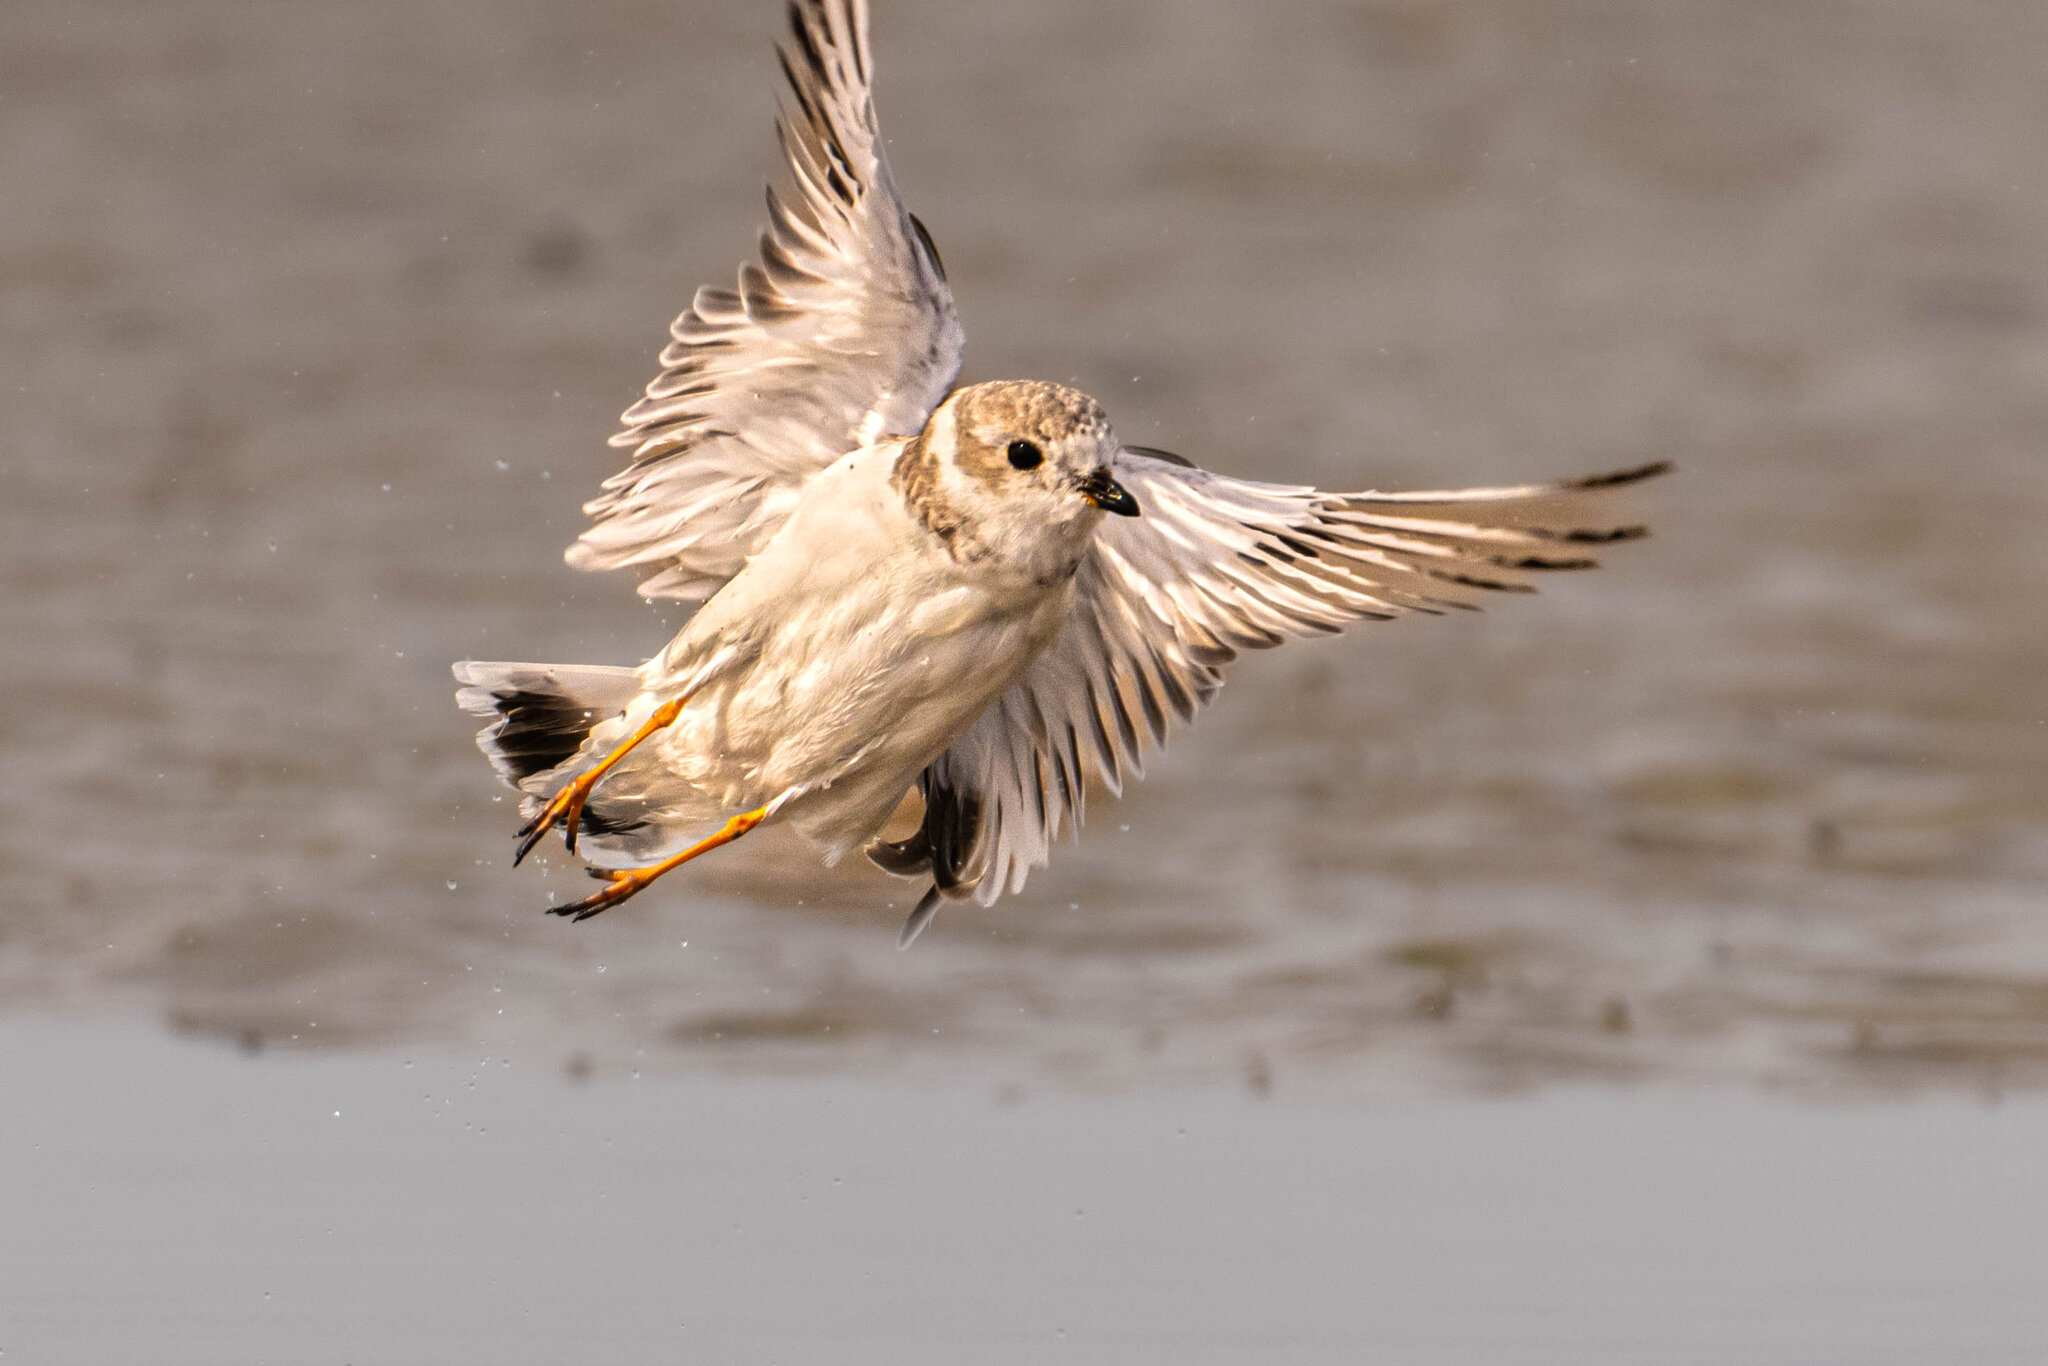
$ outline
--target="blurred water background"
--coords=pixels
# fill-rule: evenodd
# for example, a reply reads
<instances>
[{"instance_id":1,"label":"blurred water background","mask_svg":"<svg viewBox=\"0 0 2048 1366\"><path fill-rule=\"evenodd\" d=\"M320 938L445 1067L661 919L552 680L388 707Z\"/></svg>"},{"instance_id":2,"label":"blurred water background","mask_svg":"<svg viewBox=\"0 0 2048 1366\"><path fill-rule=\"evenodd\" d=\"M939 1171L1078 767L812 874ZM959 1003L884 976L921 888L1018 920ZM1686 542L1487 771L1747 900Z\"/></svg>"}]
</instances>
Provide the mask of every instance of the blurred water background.
<instances>
[{"instance_id":1,"label":"blurred water background","mask_svg":"<svg viewBox=\"0 0 2048 1366\"><path fill-rule=\"evenodd\" d=\"M570 1081L748 1076L966 1088L999 1101L1225 1084L1233 1094L1471 1096L1619 1083L1651 1108L1674 1086L1972 1104L2048 1081L2048 339L2047 10L2025 1L1360 0L1356 3L881 4L878 102L899 182L942 248L970 338L967 378L1054 377L1101 396L1122 435L1233 473L1351 489L1514 481L1675 459L1647 509L1656 538L1476 619L1390 623L1244 661L1214 709L1017 898L943 917L910 955L893 948L912 887L764 832L580 927L538 913L588 886L571 860L511 870L514 818L452 706L448 661L465 657L637 663L681 620L559 560L615 455L602 444L692 288L726 281L750 245L772 156L774 3L7 3L0 38L0 994L17 1034L41 1017L145 1019L244 1050L489 1056ZM133 1040L138 1070L200 1056Z\"/></svg>"}]
</instances>

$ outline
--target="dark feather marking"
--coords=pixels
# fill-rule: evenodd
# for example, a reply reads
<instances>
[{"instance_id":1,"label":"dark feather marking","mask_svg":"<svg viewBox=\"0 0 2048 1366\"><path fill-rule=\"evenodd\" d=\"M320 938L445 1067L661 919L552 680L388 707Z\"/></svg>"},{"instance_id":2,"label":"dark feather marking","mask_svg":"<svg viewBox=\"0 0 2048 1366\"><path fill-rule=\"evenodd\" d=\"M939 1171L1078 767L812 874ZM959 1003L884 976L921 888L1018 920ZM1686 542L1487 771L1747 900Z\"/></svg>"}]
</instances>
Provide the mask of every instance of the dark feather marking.
<instances>
[{"instance_id":1,"label":"dark feather marking","mask_svg":"<svg viewBox=\"0 0 2048 1366\"><path fill-rule=\"evenodd\" d=\"M586 805L581 814L579 826L582 833L593 836L630 835L648 828L649 822L638 817L618 818L607 816L594 807Z\"/></svg>"},{"instance_id":2,"label":"dark feather marking","mask_svg":"<svg viewBox=\"0 0 2048 1366\"><path fill-rule=\"evenodd\" d=\"M829 85L829 77L822 52L818 46L810 25L800 5L792 3L789 9L790 24L793 35L801 48L807 66L820 83Z\"/></svg>"},{"instance_id":3,"label":"dark feather marking","mask_svg":"<svg viewBox=\"0 0 2048 1366\"><path fill-rule=\"evenodd\" d=\"M1110 707L1110 711L1128 753L1135 755L1140 752L1136 727L1116 680L1110 679L1105 690L1105 695Z\"/></svg>"},{"instance_id":4,"label":"dark feather marking","mask_svg":"<svg viewBox=\"0 0 2048 1366\"><path fill-rule=\"evenodd\" d=\"M1145 715L1155 743L1163 742L1167 729L1167 723L1154 690L1147 679L1141 675L1136 682L1140 705Z\"/></svg>"},{"instance_id":5,"label":"dark feather marking","mask_svg":"<svg viewBox=\"0 0 2048 1366\"><path fill-rule=\"evenodd\" d=\"M1195 704L1170 661L1159 659L1155 656L1155 667L1162 685L1175 712L1184 723L1191 721L1195 712Z\"/></svg>"},{"instance_id":6,"label":"dark feather marking","mask_svg":"<svg viewBox=\"0 0 2048 1366\"><path fill-rule=\"evenodd\" d=\"M1429 570L1431 577L1472 587L1496 591L1523 593L1532 593L1536 591L1533 586L1525 583L1492 580L1461 572Z\"/></svg>"},{"instance_id":7,"label":"dark feather marking","mask_svg":"<svg viewBox=\"0 0 2048 1366\"><path fill-rule=\"evenodd\" d=\"M1071 770L1071 789L1068 794L1070 808L1075 812L1077 838L1081 813L1085 797L1085 770L1082 765L1078 732L1071 722L1066 728L1067 760Z\"/></svg>"},{"instance_id":8,"label":"dark feather marking","mask_svg":"<svg viewBox=\"0 0 2048 1366\"><path fill-rule=\"evenodd\" d=\"M1591 558L1551 558L1536 556L1504 557L1489 557L1489 562L1499 567L1516 570L1542 571L1559 570L1579 570L1597 568L1600 562Z\"/></svg>"},{"instance_id":9,"label":"dark feather marking","mask_svg":"<svg viewBox=\"0 0 2048 1366\"><path fill-rule=\"evenodd\" d=\"M1065 756L1060 752L1057 740L1048 728L1045 738L1048 747L1047 760L1062 805L1070 808L1072 804L1071 781L1066 768Z\"/></svg>"},{"instance_id":10,"label":"dark feather marking","mask_svg":"<svg viewBox=\"0 0 2048 1366\"><path fill-rule=\"evenodd\" d=\"M1134 445L1127 445L1122 448L1129 453L1158 460L1184 468L1195 469L1199 468L1194 462L1178 454L1158 448Z\"/></svg>"},{"instance_id":11,"label":"dark feather marking","mask_svg":"<svg viewBox=\"0 0 2048 1366\"><path fill-rule=\"evenodd\" d=\"M858 183L846 153L837 127L821 104L811 99L805 87L792 70L786 54L777 50L791 89L801 106L824 155L826 163L820 167L833 193L850 208L859 198L849 187L849 182ZM810 73L820 87L830 89L834 84L816 36L799 8L793 4L790 11L791 27Z\"/></svg>"},{"instance_id":12,"label":"dark feather marking","mask_svg":"<svg viewBox=\"0 0 2048 1366\"><path fill-rule=\"evenodd\" d=\"M810 127L815 131L821 120L816 108L806 91L804 82L799 78L786 51L778 46L776 54L790 92L799 105L799 110Z\"/></svg>"},{"instance_id":13,"label":"dark feather marking","mask_svg":"<svg viewBox=\"0 0 2048 1366\"><path fill-rule=\"evenodd\" d=\"M1562 482L1560 487L1568 489L1594 489L1612 487L1636 482L1669 472L1673 468L1672 461L1659 461L1634 468Z\"/></svg>"},{"instance_id":14,"label":"dark feather marking","mask_svg":"<svg viewBox=\"0 0 2048 1366\"><path fill-rule=\"evenodd\" d=\"M1096 694L1095 689L1091 687L1088 694L1089 705L1086 710L1088 719L1100 753L1108 761L1115 755L1116 750L1103 717L1101 700Z\"/></svg>"},{"instance_id":15,"label":"dark feather marking","mask_svg":"<svg viewBox=\"0 0 2048 1366\"><path fill-rule=\"evenodd\" d=\"M490 733L491 746L517 781L559 766L579 750L586 735L603 717L597 712L561 696L514 689L493 692L501 719Z\"/></svg>"},{"instance_id":16,"label":"dark feather marking","mask_svg":"<svg viewBox=\"0 0 2048 1366\"><path fill-rule=\"evenodd\" d=\"M930 870L936 886L943 892L961 886L982 830L983 808L979 794L952 786L929 766L920 779L926 807L922 833L930 850Z\"/></svg>"},{"instance_id":17,"label":"dark feather marking","mask_svg":"<svg viewBox=\"0 0 2048 1366\"><path fill-rule=\"evenodd\" d=\"M937 248L927 227L913 212L907 215L918 240L929 260L937 276L942 283L947 281L946 271Z\"/></svg>"}]
</instances>

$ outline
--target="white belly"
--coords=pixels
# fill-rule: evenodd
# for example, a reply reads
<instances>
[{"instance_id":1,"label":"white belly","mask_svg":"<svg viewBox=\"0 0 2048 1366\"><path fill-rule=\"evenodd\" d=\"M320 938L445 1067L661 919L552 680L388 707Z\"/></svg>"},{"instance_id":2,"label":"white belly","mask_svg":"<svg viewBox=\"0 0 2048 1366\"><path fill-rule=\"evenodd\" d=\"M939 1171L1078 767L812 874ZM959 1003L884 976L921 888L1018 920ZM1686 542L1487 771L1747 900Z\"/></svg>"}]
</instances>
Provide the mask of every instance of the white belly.
<instances>
[{"instance_id":1,"label":"white belly","mask_svg":"<svg viewBox=\"0 0 2048 1366\"><path fill-rule=\"evenodd\" d=\"M951 561L902 512L894 491L854 468L834 487L813 488L782 534L692 620L671 655L735 639L746 642L744 659L694 697L657 743L661 765L724 815L755 809L796 788L780 816L835 858L873 835L923 769L986 710L1055 638L1071 604L1071 583L1023 592L1015 582L991 586Z\"/></svg>"}]
</instances>

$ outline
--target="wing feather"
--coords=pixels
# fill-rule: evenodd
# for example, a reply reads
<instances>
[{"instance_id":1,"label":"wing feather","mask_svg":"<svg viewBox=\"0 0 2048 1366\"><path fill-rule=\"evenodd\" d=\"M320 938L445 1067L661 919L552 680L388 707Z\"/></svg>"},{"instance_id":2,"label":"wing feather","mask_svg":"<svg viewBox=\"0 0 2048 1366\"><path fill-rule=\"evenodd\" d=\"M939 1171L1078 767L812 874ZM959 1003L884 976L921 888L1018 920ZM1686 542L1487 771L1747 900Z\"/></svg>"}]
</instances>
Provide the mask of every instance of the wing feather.
<instances>
[{"instance_id":1,"label":"wing feather","mask_svg":"<svg viewBox=\"0 0 2048 1366\"><path fill-rule=\"evenodd\" d=\"M953 860L937 891L986 903L1020 888L1068 823L1078 830L1090 780L1117 794L1126 775L1139 776L1146 750L1163 744L1173 724L1186 724L1221 689L1223 668L1243 650L1268 648L1295 637L1333 632L1354 621L1471 608L1488 592L1533 592L1532 574L1595 566L1578 548L1640 538L1645 529L1601 518L1602 494L1662 472L1663 464L1559 483L1447 491L1334 493L1233 479L1190 466L1175 456L1125 449L1117 476L1143 509L1140 518L1106 518L1078 574L1074 612L1056 643L926 772L927 800L935 780L947 794ZM979 828L968 833L953 816L964 803L980 813Z\"/></svg>"},{"instance_id":2,"label":"wing feather","mask_svg":"<svg viewBox=\"0 0 2048 1366\"><path fill-rule=\"evenodd\" d=\"M965 339L929 233L904 208L889 170L870 95L872 66L865 0L798 0L790 6L791 39L777 51L787 83L778 130L791 189L769 189L758 260L741 266L736 289L702 287L673 325L657 374L610 443L632 451L631 460L584 509L595 521L566 553L569 564L585 569L636 568L644 596L701 599L716 591L783 522L805 482L840 457L885 435L916 433L950 387L960 368Z\"/></svg>"}]
</instances>

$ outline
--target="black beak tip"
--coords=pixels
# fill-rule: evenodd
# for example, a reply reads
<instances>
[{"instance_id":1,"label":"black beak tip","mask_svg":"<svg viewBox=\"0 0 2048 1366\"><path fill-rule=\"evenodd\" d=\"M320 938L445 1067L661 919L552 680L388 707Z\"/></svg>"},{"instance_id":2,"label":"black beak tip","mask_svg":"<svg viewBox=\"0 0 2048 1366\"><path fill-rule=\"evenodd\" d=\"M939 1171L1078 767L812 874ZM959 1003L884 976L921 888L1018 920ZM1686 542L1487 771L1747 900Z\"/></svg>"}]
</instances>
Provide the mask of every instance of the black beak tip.
<instances>
[{"instance_id":1,"label":"black beak tip","mask_svg":"<svg viewBox=\"0 0 2048 1366\"><path fill-rule=\"evenodd\" d=\"M1081 491L1091 504L1104 511L1127 517L1141 516L1140 504L1104 468L1092 473L1081 485Z\"/></svg>"}]
</instances>

